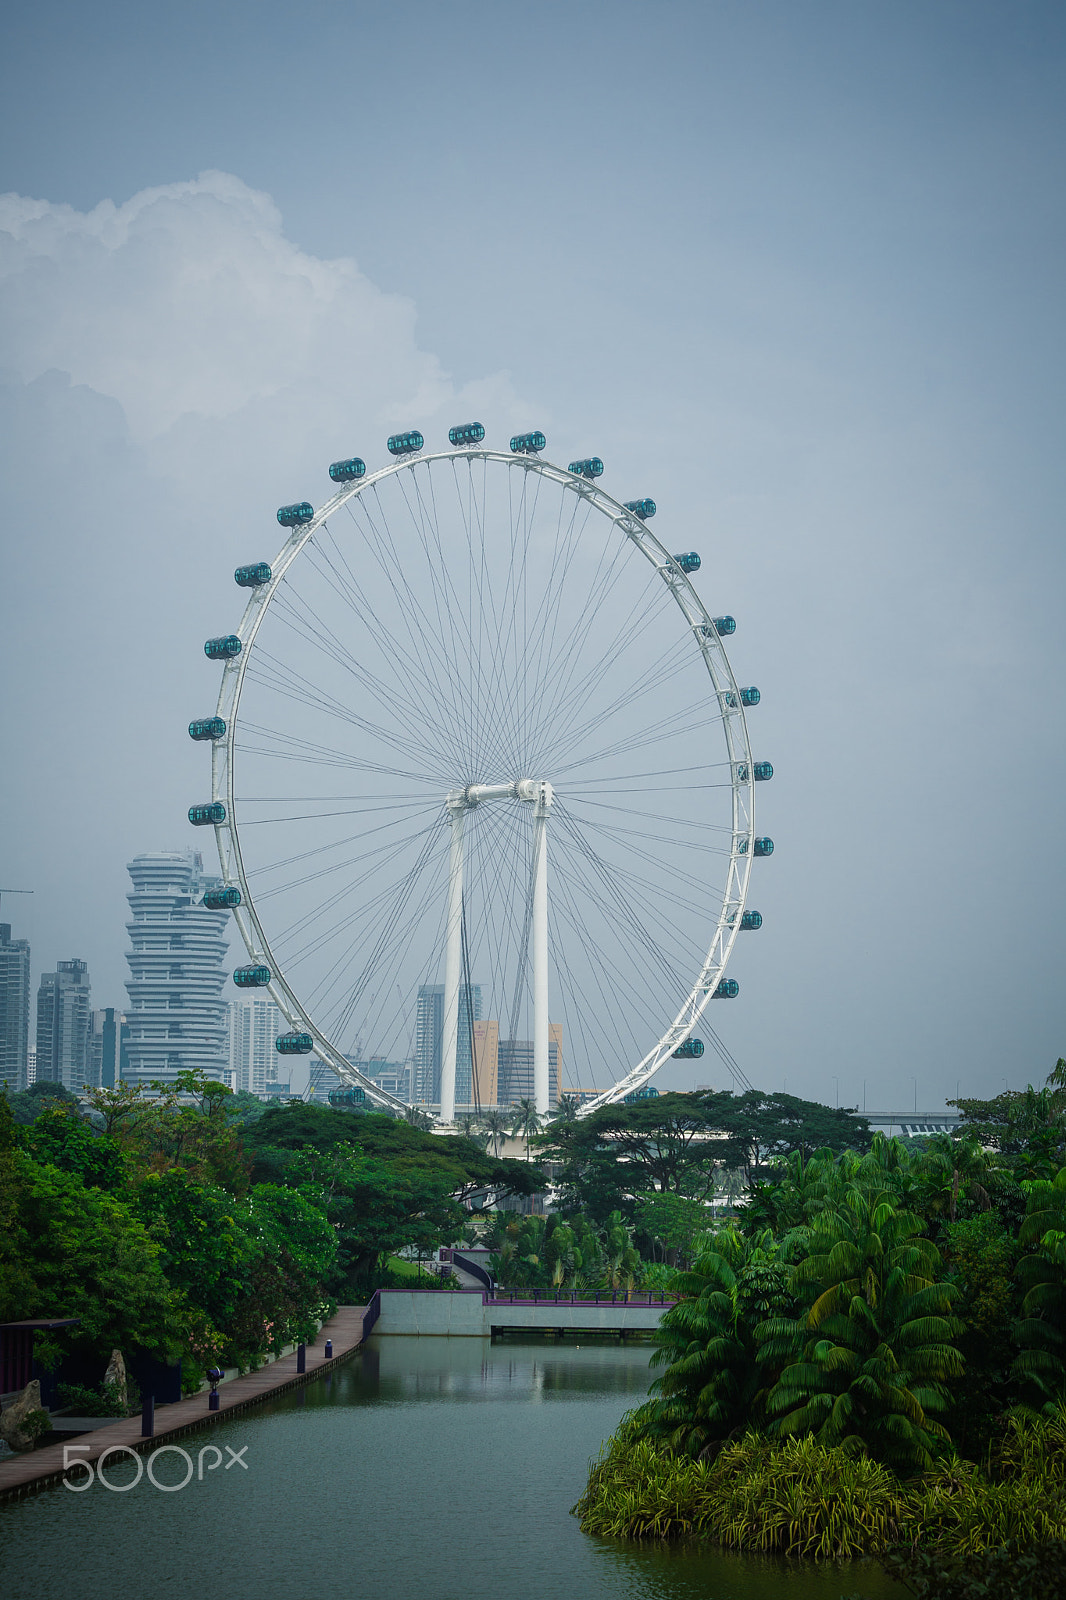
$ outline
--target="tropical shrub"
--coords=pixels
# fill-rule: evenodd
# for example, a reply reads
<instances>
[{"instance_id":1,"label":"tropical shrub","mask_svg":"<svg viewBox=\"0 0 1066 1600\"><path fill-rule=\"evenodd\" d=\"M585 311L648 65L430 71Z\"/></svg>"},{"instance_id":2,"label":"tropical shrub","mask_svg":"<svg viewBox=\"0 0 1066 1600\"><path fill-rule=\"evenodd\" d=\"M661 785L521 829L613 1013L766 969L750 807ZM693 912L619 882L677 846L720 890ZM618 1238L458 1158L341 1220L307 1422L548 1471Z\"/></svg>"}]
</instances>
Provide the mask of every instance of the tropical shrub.
<instances>
[{"instance_id":1,"label":"tropical shrub","mask_svg":"<svg viewBox=\"0 0 1066 1600\"><path fill-rule=\"evenodd\" d=\"M1025 1290L1021 1318L1015 1329L1015 1339L1021 1349L1012 1369L1036 1401L1051 1400L1066 1388L1066 1168L1061 1169L1052 1181L1040 1180L1023 1185L1027 1193L1027 1211L1019 1236L1022 1246L1031 1246L1031 1252L1019 1264L1018 1273Z\"/></svg>"},{"instance_id":2,"label":"tropical shrub","mask_svg":"<svg viewBox=\"0 0 1066 1600\"><path fill-rule=\"evenodd\" d=\"M776 1443L752 1434L725 1447L711 1464L671 1453L663 1444L641 1437L632 1422L624 1427L593 1466L586 1491L574 1509L585 1532L613 1537L671 1539L697 1533L727 1548L814 1559L840 1559L887 1547L898 1537L902 1513L901 1488L889 1472L867 1459L850 1457L840 1450L827 1450L808 1439Z\"/></svg>"},{"instance_id":3,"label":"tropical shrub","mask_svg":"<svg viewBox=\"0 0 1066 1600\"><path fill-rule=\"evenodd\" d=\"M904 1482L867 1456L820 1444L809 1436L778 1441L752 1433L724 1447L712 1463L696 1460L642 1434L638 1413L630 1413L591 1469L585 1493L574 1509L585 1532L614 1537L669 1540L697 1535L728 1548L820 1560L849 1558L920 1547L948 1564L977 1563L996 1550L1047 1549L1066 1538L1066 1426L1062 1418L1012 1421L989 1473L956 1458L938 1472Z\"/></svg>"},{"instance_id":4,"label":"tropical shrub","mask_svg":"<svg viewBox=\"0 0 1066 1600\"><path fill-rule=\"evenodd\" d=\"M735 1432L744 1430L760 1410L765 1378L758 1362L756 1329L770 1317L785 1318L793 1310L783 1253L768 1231L749 1241L734 1229L706 1237L692 1271L675 1275L675 1291L683 1296L661 1319L651 1364L665 1369L651 1385L651 1399L635 1414L634 1427L651 1437L667 1441L673 1449L704 1458Z\"/></svg>"},{"instance_id":5,"label":"tropical shrub","mask_svg":"<svg viewBox=\"0 0 1066 1600\"><path fill-rule=\"evenodd\" d=\"M841 1205L817 1217L809 1233L809 1256L794 1269L793 1288L808 1304L798 1328L786 1319L769 1319L761 1334L767 1360L785 1358L780 1377L766 1401L777 1434L812 1434L823 1446L841 1445L905 1474L930 1468L947 1431L933 1416L948 1405L945 1381L960 1376L964 1365L953 1342L962 1327L949 1312L956 1288L944 1281L942 1264L935 1246L919 1236L924 1225L915 1214L898 1209L885 1191L869 1193L853 1186ZM788 1360L799 1333L803 1338L802 1352Z\"/></svg>"}]
</instances>

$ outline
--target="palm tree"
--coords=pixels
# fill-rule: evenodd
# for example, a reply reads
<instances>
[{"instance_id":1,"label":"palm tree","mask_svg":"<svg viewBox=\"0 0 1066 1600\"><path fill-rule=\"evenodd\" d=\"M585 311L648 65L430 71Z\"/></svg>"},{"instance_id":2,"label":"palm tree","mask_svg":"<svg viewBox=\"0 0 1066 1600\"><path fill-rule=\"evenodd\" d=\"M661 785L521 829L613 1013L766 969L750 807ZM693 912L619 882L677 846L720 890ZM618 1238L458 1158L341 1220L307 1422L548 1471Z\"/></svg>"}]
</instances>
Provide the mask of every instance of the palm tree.
<instances>
[{"instance_id":1,"label":"palm tree","mask_svg":"<svg viewBox=\"0 0 1066 1600\"><path fill-rule=\"evenodd\" d=\"M1022 1304L1022 1320L1015 1326L1014 1337L1021 1350L1014 1364L1013 1373L1028 1383L1045 1403L1061 1393L1066 1375L1066 1250L1066 1168L1061 1169L1053 1182L1042 1180L1027 1183L1027 1214L1019 1234L1020 1241L1034 1250L1019 1263L1018 1272L1026 1291Z\"/></svg>"},{"instance_id":2,"label":"palm tree","mask_svg":"<svg viewBox=\"0 0 1066 1600\"><path fill-rule=\"evenodd\" d=\"M457 1126L461 1134L483 1149L487 1146L487 1139L478 1116L468 1113L457 1118Z\"/></svg>"},{"instance_id":3,"label":"palm tree","mask_svg":"<svg viewBox=\"0 0 1066 1600\"><path fill-rule=\"evenodd\" d=\"M481 1116L481 1126L488 1145L491 1149L494 1157L498 1157L503 1144L508 1132L508 1120L498 1108L490 1108Z\"/></svg>"},{"instance_id":4,"label":"palm tree","mask_svg":"<svg viewBox=\"0 0 1066 1600\"><path fill-rule=\"evenodd\" d=\"M946 1429L931 1415L947 1407L944 1381L962 1375L963 1361L953 1342L963 1326L949 1311L958 1289L943 1280L939 1254L930 1241L919 1237L924 1224L916 1214L898 1208L889 1190L869 1192L853 1185L842 1204L817 1217L808 1234L809 1255L793 1272L793 1287L809 1304L799 1324L804 1348L787 1359L795 1331L777 1321L763 1330L763 1359L785 1356L787 1361L766 1403L780 1434L813 1434L821 1443L862 1449L880 1463L901 1472L929 1469L938 1440L947 1439Z\"/></svg>"},{"instance_id":5,"label":"palm tree","mask_svg":"<svg viewBox=\"0 0 1066 1600\"><path fill-rule=\"evenodd\" d=\"M427 1130L433 1128L433 1116L421 1106L412 1105L405 1108L404 1119L408 1124L418 1129Z\"/></svg>"},{"instance_id":6,"label":"palm tree","mask_svg":"<svg viewBox=\"0 0 1066 1600\"><path fill-rule=\"evenodd\" d=\"M513 1137L522 1138L526 1141L526 1159L530 1160L529 1140L540 1130L541 1120L533 1100L528 1097L523 1097L518 1102L512 1114L511 1131Z\"/></svg>"},{"instance_id":7,"label":"palm tree","mask_svg":"<svg viewBox=\"0 0 1066 1600\"><path fill-rule=\"evenodd\" d=\"M661 1319L651 1364L666 1369L651 1385L652 1397L634 1414L639 1431L664 1440L674 1449L705 1458L715 1453L723 1440L749 1424L766 1380L760 1368L757 1329L770 1317L787 1319L794 1306L788 1290L784 1253L768 1229L750 1240L731 1227L707 1238L691 1271L674 1276L673 1288L683 1296Z\"/></svg>"}]
</instances>

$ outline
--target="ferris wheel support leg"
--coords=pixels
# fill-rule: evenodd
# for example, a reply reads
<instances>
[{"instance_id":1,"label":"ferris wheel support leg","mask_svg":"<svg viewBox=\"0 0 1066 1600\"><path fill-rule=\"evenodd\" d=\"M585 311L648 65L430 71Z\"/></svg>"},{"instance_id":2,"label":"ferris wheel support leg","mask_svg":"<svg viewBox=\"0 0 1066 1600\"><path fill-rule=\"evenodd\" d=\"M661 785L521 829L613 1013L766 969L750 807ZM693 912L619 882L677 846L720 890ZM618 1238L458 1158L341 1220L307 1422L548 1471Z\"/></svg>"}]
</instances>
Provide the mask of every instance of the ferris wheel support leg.
<instances>
[{"instance_id":1,"label":"ferris wheel support leg","mask_svg":"<svg viewBox=\"0 0 1066 1600\"><path fill-rule=\"evenodd\" d=\"M534 1096L537 1113L545 1116L550 1108L548 961L547 829L548 807L551 798L542 797L536 810L534 839L532 940L534 1019Z\"/></svg>"},{"instance_id":2,"label":"ferris wheel support leg","mask_svg":"<svg viewBox=\"0 0 1066 1600\"><path fill-rule=\"evenodd\" d=\"M456 807L450 811L451 833L448 914L446 929L444 994L443 998L440 1114L442 1122L451 1123L454 1119L460 988L465 807Z\"/></svg>"}]
</instances>

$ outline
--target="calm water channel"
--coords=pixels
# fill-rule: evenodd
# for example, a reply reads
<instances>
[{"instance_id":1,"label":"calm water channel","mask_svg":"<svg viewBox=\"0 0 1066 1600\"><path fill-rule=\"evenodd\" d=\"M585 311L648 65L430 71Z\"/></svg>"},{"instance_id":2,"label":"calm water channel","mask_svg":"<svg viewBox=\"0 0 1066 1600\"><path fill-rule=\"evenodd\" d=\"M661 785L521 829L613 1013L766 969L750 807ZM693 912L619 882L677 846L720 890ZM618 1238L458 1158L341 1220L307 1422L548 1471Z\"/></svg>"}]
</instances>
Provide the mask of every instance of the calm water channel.
<instances>
[{"instance_id":1,"label":"calm water channel","mask_svg":"<svg viewBox=\"0 0 1066 1600\"><path fill-rule=\"evenodd\" d=\"M6 1600L73 1600L106 1595L125 1600L336 1600L378 1596L385 1600L748 1600L835 1600L858 1591L873 1600L902 1595L874 1568L793 1570L762 1561L606 1543L583 1536L569 1510L583 1488L589 1460L626 1410L647 1392L648 1347L520 1345L465 1339L379 1339L329 1379L179 1442L193 1456L207 1446L244 1453L240 1463L208 1470L174 1493L156 1489L145 1476L127 1492L109 1492L96 1483L79 1495L61 1488L0 1507L0 1592ZM176 1484L187 1472L180 1456L160 1456L153 1469L158 1482ZM116 1486L132 1481L135 1470L118 1459L109 1474Z\"/></svg>"}]
</instances>

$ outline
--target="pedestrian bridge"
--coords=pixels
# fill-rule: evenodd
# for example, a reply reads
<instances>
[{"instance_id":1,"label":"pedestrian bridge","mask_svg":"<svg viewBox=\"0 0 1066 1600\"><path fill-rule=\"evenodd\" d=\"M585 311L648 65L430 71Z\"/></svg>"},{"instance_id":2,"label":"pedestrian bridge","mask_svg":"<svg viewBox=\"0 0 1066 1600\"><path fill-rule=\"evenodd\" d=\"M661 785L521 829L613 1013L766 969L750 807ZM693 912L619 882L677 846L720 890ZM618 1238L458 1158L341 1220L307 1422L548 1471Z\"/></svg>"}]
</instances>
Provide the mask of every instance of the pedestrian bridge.
<instances>
[{"instance_id":1,"label":"pedestrian bridge","mask_svg":"<svg viewBox=\"0 0 1066 1600\"><path fill-rule=\"evenodd\" d=\"M539 1331L561 1333L620 1334L654 1331L673 1300L650 1295L602 1294L584 1299L551 1290L420 1290L390 1289L376 1291L365 1317L366 1333L393 1335L487 1337L511 1331Z\"/></svg>"}]
</instances>

